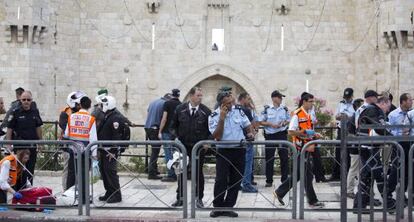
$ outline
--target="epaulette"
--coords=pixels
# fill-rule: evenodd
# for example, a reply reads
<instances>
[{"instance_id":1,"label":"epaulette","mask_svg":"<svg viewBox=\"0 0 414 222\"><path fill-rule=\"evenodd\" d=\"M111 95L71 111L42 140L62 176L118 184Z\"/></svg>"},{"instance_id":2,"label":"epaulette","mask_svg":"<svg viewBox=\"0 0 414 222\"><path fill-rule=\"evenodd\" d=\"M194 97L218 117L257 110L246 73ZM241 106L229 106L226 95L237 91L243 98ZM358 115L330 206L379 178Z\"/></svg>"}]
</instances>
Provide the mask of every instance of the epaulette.
<instances>
[{"instance_id":1,"label":"epaulette","mask_svg":"<svg viewBox=\"0 0 414 222\"><path fill-rule=\"evenodd\" d=\"M235 109L240 109L241 111L242 107L242 106L237 104L236 106L235 104Z\"/></svg>"},{"instance_id":2,"label":"epaulette","mask_svg":"<svg viewBox=\"0 0 414 222\"><path fill-rule=\"evenodd\" d=\"M264 105L264 111L262 111L262 114L266 115L267 113L267 109L271 108L270 107L269 105Z\"/></svg>"},{"instance_id":3,"label":"epaulette","mask_svg":"<svg viewBox=\"0 0 414 222\"><path fill-rule=\"evenodd\" d=\"M287 112L288 112L288 108L285 106L282 108Z\"/></svg>"},{"instance_id":4,"label":"epaulette","mask_svg":"<svg viewBox=\"0 0 414 222\"><path fill-rule=\"evenodd\" d=\"M346 104L346 102L347 101L343 100L339 102L342 103Z\"/></svg>"},{"instance_id":5,"label":"epaulette","mask_svg":"<svg viewBox=\"0 0 414 222\"><path fill-rule=\"evenodd\" d=\"M210 116L213 117L217 115L218 115L218 113L214 111L215 112L212 112Z\"/></svg>"}]
</instances>

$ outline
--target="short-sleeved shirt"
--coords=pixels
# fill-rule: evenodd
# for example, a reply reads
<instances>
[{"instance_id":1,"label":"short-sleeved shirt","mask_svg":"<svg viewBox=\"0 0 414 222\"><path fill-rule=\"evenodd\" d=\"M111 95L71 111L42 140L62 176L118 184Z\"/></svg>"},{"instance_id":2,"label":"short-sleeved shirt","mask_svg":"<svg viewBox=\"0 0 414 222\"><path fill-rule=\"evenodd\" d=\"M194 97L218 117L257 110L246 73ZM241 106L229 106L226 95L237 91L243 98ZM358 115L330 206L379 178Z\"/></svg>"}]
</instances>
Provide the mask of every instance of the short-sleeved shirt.
<instances>
[{"instance_id":1,"label":"short-sleeved shirt","mask_svg":"<svg viewBox=\"0 0 414 222\"><path fill-rule=\"evenodd\" d=\"M353 105L352 101L350 102L348 102L344 100L339 103L336 112L335 116L336 115L343 113L345 114L350 118L354 115L355 111L353 107ZM335 121L337 122L337 126L340 127L340 121Z\"/></svg>"},{"instance_id":2,"label":"short-sleeved shirt","mask_svg":"<svg viewBox=\"0 0 414 222\"><path fill-rule=\"evenodd\" d=\"M178 98L173 98L168 101L166 101L163 107L163 112L167 112L167 120L165 125L163 129L163 133L169 133L170 126L176 109L178 105L182 104L181 103Z\"/></svg>"},{"instance_id":3,"label":"short-sleeved shirt","mask_svg":"<svg viewBox=\"0 0 414 222\"><path fill-rule=\"evenodd\" d=\"M39 140L36 129L44 124L37 109L24 110L23 108L19 108L15 109L9 117L8 125L7 127L13 130L13 135L12 139L15 140Z\"/></svg>"},{"instance_id":4,"label":"short-sleeved shirt","mask_svg":"<svg viewBox=\"0 0 414 222\"><path fill-rule=\"evenodd\" d=\"M163 98L160 98L151 102L147 110L147 117L146 122L144 127L148 129L149 128L156 127L158 130L159 128L163 112L164 103L167 101Z\"/></svg>"},{"instance_id":5,"label":"short-sleeved shirt","mask_svg":"<svg viewBox=\"0 0 414 222\"><path fill-rule=\"evenodd\" d=\"M266 106L264 111L262 112L259 121L269 122L273 124L279 124L284 121L290 121L290 115L288 111L284 106L280 106L276 107L272 105L273 106ZM287 126L283 126L278 128L274 128L270 126L266 126L264 129L266 134L273 134L287 130Z\"/></svg>"},{"instance_id":6,"label":"short-sleeved shirt","mask_svg":"<svg viewBox=\"0 0 414 222\"><path fill-rule=\"evenodd\" d=\"M224 123L224 127L223 134L221 140L224 141L239 141L246 138L244 134L243 129L249 127L251 123L245 113L240 108L236 108L234 105L231 110L227 114ZM220 108L218 108L209 116L209 131L213 134L217 127L219 122L220 114ZM238 145L226 145L225 147L236 147ZM224 145L219 145L216 147L224 147Z\"/></svg>"}]
</instances>

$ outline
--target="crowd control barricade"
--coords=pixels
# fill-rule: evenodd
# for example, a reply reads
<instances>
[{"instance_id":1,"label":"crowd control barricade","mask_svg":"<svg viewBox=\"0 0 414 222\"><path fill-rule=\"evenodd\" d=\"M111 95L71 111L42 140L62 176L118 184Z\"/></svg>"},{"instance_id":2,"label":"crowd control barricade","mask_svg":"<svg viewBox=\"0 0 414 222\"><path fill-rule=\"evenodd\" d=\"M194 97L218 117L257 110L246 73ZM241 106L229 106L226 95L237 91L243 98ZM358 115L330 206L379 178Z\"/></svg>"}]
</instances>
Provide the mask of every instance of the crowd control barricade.
<instances>
[{"instance_id":1,"label":"crowd control barricade","mask_svg":"<svg viewBox=\"0 0 414 222\"><path fill-rule=\"evenodd\" d=\"M112 148L121 146L124 147L128 147L127 149L141 148L144 149L149 145L162 146L170 146L170 148L175 150L179 152L183 157L187 157L186 150L182 144L178 142L174 141L98 141L91 143L87 146L85 160L85 174L86 184L87 184L85 193L86 197L86 200L90 200L90 187L89 185L91 180L90 177L90 167L89 162L91 158L90 155L91 149L95 149L96 146L99 152L109 152L104 148ZM128 210L152 210L175 211L182 211L183 215L183 218L187 218L187 183L183 183L183 195L182 193L183 206L180 208L172 207L167 203L162 200L152 191L150 187L146 184L137 176L133 173L133 177L128 183L124 185L120 184L121 188L136 179L155 199L161 203L165 207L157 207L151 206L147 202L148 206L113 206L115 205L107 206L103 205L103 206L91 205L89 201L85 202L85 211L87 216L90 216L91 209L101 209ZM182 173L183 181L187 181L187 171L183 170L183 166L187 166L187 159L182 157L182 164L179 169ZM130 168L116 159L118 165L125 169L131 173L132 171ZM134 194L129 194L130 197L134 196L136 193ZM122 195L124 199L127 195ZM133 204L137 205L138 202ZM174 194L175 197L175 191ZM92 195L93 198L93 192Z\"/></svg>"},{"instance_id":2,"label":"crowd control barricade","mask_svg":"<svg viewBox=\"0 0 414 222\"><path fill-rule=\"evenodd\" d=\"M369 205L367 211L364 211L359 207L361 203L361 195L357 194L355 198L359 200L358 209L348 208L347 205L347 198L346 194L347 178L341 175L341 190L340 194L341 200L341 204L339 208L334 208L324 207L317 209L306 209L304 204L305 168L306 155L305 154L310 147L315 146L315 149L321 149L317 146L326 145L336 145L329 148L335 148L341 144L341 150L344 145L349 148L350 147L360 150L364 149L368 149L373 146L378 149L373 156L380 156L382 151L383 151L387 148L396 153L396 155L390 162L388 159L381 164L384 177L384 189L381 191L386 198L387 194L387 176L390 168L388 168L389 162L396 165L396 161L400 161L400 167L398 171L398 183L396 187L396 202L395 217L398 222L402 214L403 209L404 175L405 170L404 167L404 150L399 143L379 137L355 137L351 139L348 136L346 144L340 142L344 140L318 140L307 142L301 151L300 164L300 182L299 211L300 213L299 218L304 219L304 211L335 212L341 212L341 220L346 217L347 212L352 212L358 214L357 217L358 221L362 221L362 213L369 213L370 221L374 221L374 212L382 212L383 217L382 220L387 221L388 212L387 205L387 201L383 201L382 208L374 208L373 204L374 198L374 193L372 171L371 172L371 188ZM359 176L362 170L370 164L370 161L376 161L372 156L365 165L360 164L359 171ZM346 169L346 164L341 164L341 170ZM341 157L341 162L346 162L347 158L343 159ZM360 181L357 186L361 186ZM385 158L383 154L382 159Z\"/></svg>"},{"instance_id":3,"label":"crowd control barricade","mask_svg":"<svg viewBox=\"0 0 414 222\"><path fill-rule=\"evenodd\" d=\"M409 161L408 168L408 190L407 188L408 196L408 221L413 221L413 197L414 199L413 190L414 190L413 185L414 184L413 179L414 170L413 167L414 161L413 157L414 151L414 144L410 147L408 161Z\"/></svg>"},{"instance_id":4,"label":"crowd control barricade","mask_svg":"<svg viewBox=\"0 0 414 222\"><path fill-rule=\"evenodd\" d=\"M297 155L297 151L294 145L290 142L282 140L251 141L253 142L243 140L241 141L225 141L203 140L195 144L192 150L191 163L191 188L191 218L195 218L196 214L196 211L221 211L225 210L246 211L256 211L269 212L282 211L287 212L291 211L293 219L296 219L297 203ZM278 208L274 203L273 194L269 193L263 194L259 189L258 194L260 195L268 202L274 207L271 208L262 208L258 207L248 208L217 208L209 207L212 203L207 206L198 208L196 205L196 200L197 196L196 189L196 177L198 168L198 164L197 164L200 159L200 154L201 150L207 147L211 150L211 146L222 145L239 145L235 148L246 148L249 144L257 147L259 145L275 145L275 147L263 147L264 149L271 148L278 148L286 149L290 155L291 165L291 172L290 176L292 177L292 192L290 192L292 195L291 204L291 208ZM273 199L273 203L267 198ZM217 151L215 155L220 155ZM243 177L243 172L237 172L242 174ZM215 149L221 149L220 147Z\"/></svg>"},{"instance_id":5,"label":"crowd control barricade","mask_svg":"<svg viewBox=\"0 0 414 222\"><path fill-rule=\"evenodd\" d=\"M62 148L67 148L73 150L77 155L81 149L80 145L72 141L65 140L63 141L39 140L0 140L0 145L5 148L6 153L10 151L9 145L13 145L14 148L19 149L39 149L38 155L42 154L41 150L51 147L56 155L60 152ZM55 192L49 194L54 197L56 201L56 205L38 204L0 204L1 207L20 209L33 209L37 208L44 209L53 209L57 208L74 209L78 209L78 216L83 214L82 208L82 204L77 204L75 199L80 200L82 199L82 187L78 185L80 181L78 179L82 171L78 170L76 173L76 176L74 190L74 196L68 200L64 201L61 197L62 193L59 194ZM36 176L36 171L42 170L45 166L53 161L51 157L43 163L36 163L36 170L33 176L29 174L32 174L28 171L29 177L33 177L34 181L33 187L38 187L43 185L37 181ZM74 165L78 166L81 161L78 157ZM56 190L56 187L48 187L54 190ZM61 186L60 179L59 181L59 188Z\"/></svg>"}]
</instances>

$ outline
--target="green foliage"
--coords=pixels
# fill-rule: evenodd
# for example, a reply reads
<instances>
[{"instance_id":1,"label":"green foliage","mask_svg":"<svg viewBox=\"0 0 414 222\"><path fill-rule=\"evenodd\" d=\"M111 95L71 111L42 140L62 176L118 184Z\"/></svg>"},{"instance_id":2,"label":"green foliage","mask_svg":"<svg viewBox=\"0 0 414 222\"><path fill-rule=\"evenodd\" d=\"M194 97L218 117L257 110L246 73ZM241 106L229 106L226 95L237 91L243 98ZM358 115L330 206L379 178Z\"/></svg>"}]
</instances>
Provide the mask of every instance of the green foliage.
<instances>
[{"instance_id":1,"label":"green foliage","mask_svg":"<svg viewBox=\"0 0 414 222\"><path fill-rule=\"evenodd\" d=\"M133 171L137 173L144 173L145 169L145 163L142 157L131 157L129 161L129 162L133 164Z\"/></svg>"}]
</instances>

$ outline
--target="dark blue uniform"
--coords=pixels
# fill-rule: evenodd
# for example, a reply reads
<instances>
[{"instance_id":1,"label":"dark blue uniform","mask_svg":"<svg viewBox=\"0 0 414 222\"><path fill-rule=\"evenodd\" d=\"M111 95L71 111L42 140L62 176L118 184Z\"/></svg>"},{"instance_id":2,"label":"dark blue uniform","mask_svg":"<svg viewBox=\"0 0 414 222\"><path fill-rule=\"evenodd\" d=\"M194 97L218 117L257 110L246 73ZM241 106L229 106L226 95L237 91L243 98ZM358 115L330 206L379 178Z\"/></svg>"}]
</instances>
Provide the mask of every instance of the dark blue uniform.
<instances>
[{"instance_id":1,"label":"dark blue uniform","mask_svg":"<svg viewBox=\"0 0 414 222\"><path fill-rule=\"evenodd\" d=\"M32 107L32 108L28 110L24 110L24 109L20 107L15 109L8 118L7 128L13 129L12 140L40 140L39 139L36 129L44 124L40 116L38 109ZM26 167L31 174L34 174L35 165L37 157L37 152L36 148L30 148L30 158L26 165ZM33 185L33 177L29 180ZM14 149L18 148L23 146L14 146Z\"/></svg>"}]
</instances>

